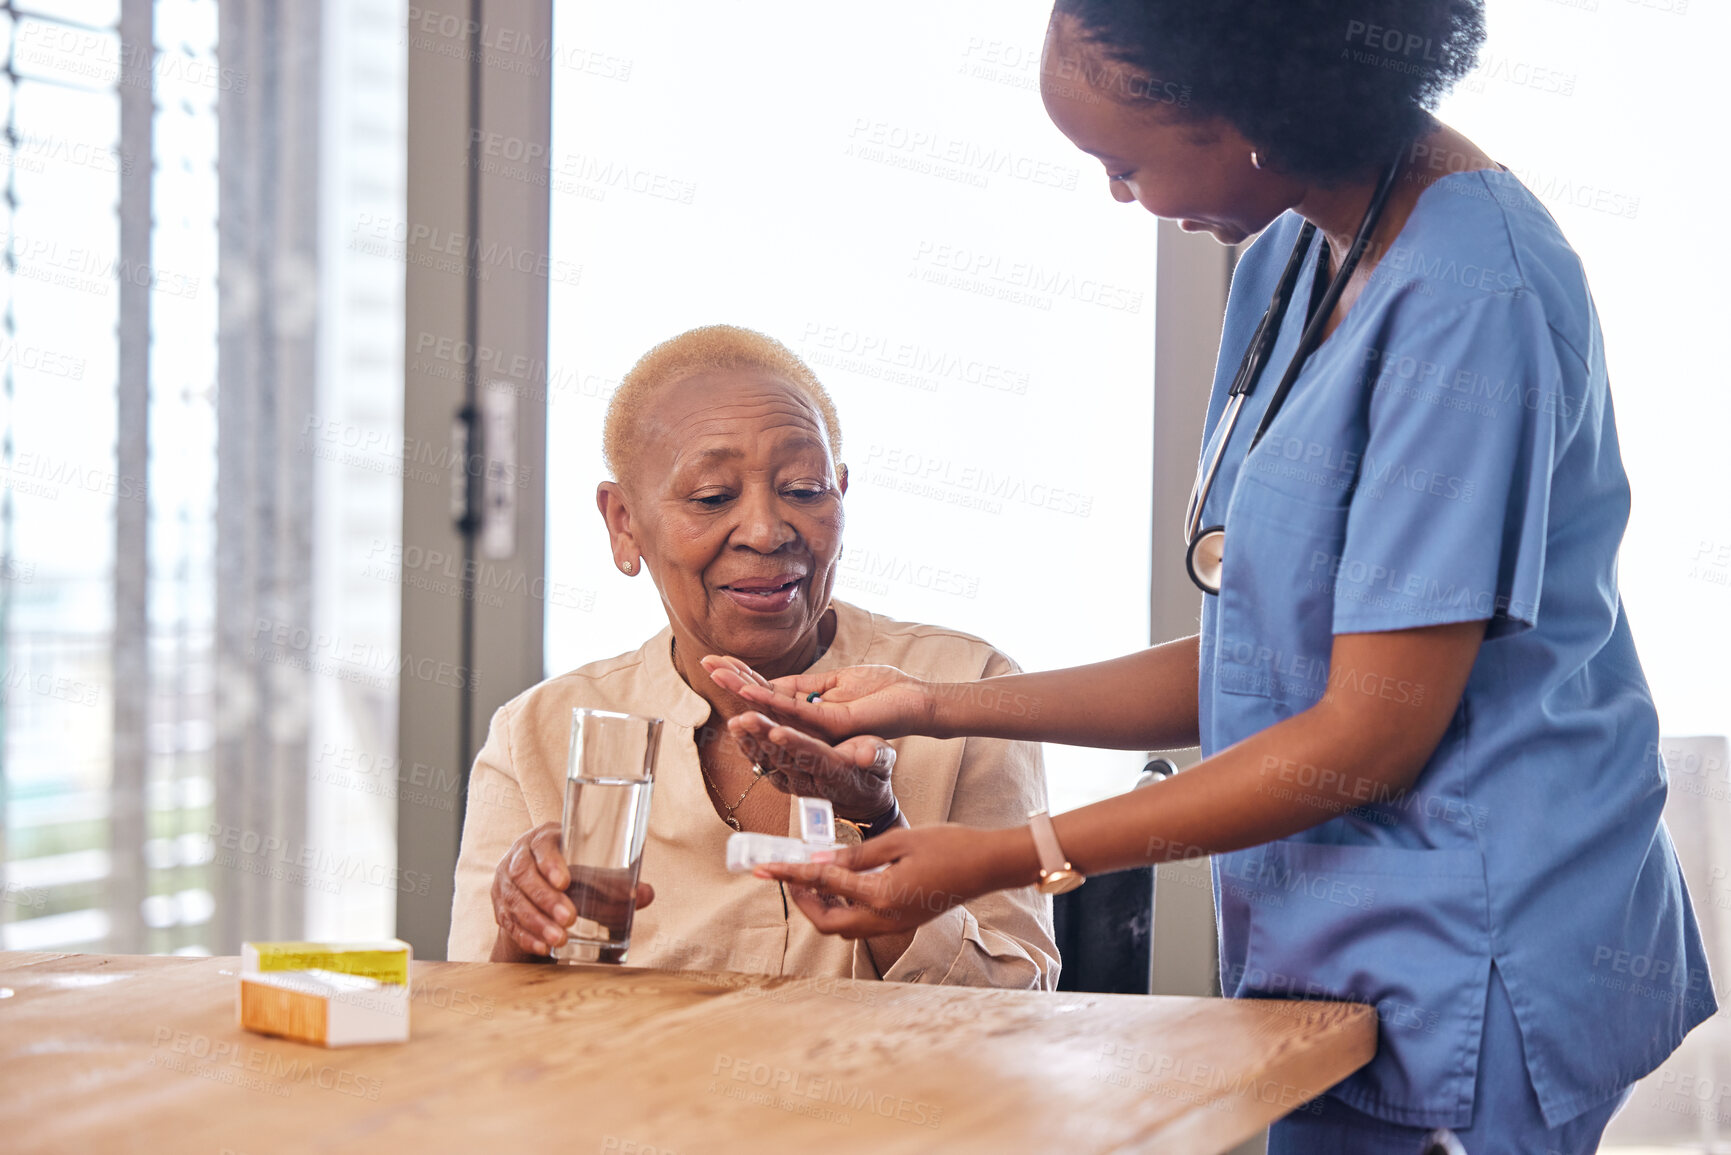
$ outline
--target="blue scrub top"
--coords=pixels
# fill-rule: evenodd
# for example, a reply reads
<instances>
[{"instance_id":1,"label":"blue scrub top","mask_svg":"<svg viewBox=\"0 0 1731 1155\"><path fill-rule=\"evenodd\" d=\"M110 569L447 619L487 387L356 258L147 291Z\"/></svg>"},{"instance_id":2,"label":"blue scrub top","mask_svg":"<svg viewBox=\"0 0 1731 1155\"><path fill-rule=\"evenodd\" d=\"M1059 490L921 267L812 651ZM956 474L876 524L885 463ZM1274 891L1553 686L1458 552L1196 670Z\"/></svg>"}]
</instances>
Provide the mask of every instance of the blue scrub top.
<instances>
[{"instance_id":1,"label":"blue scrub top","mask_svg":"<svg viewBox=\"0 0 1731 1155\"><path fill-rule=\"evenodd\" d=\"M1413 1127L1468 1125L1491 966L1503 977L1519 1024L1523 1054L1487 1053L1483 1060L1529 1075L1550 1126L1578 1115L1650 1071L1717 1008L1697 927L1661 814L1667 791L1656 714L1618 592L1615 560L1631 502L1616 438L1599 325L1580 262L1543 206L1506 171L1455 173L1430 186L1338 329L1313 355L1261 443L1245 452L1298 338L1318 242L1260 386L1248 399L1202 521L1227 526L1222 592L1203 601L1199 721L1206 756L1313 705L1328 685L1333 636L1489 619L1487 635L1446 735L1408 793L1373 795L1327 767L1269 758L1261 787L1285 797L1318 796L1341 815L1296 836L1214 859L1223 991L1234 996L1341 998L1374 1004L1381 1013L1378 1056L1331 1092L1360 1111ZM1303 222L1288 212L1254 243L1234 274L1203 453L1211 453L1231 379ZM1333 672L1345 691L1416 703L1426 688L1370 669Z\"/></svg>"}]
</instances>

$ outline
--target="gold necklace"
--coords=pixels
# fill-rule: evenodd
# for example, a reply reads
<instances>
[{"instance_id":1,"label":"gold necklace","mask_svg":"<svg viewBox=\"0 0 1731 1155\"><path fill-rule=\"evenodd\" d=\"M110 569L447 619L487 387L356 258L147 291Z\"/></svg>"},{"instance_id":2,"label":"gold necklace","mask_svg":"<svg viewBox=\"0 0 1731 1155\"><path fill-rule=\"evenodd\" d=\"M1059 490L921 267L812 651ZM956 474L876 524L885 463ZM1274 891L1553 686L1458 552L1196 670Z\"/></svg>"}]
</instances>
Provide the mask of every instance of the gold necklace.
<instances>
[{"instance_id":1,"label":"gold necklace","mask_svg":"<svg viewBox=\"0 0 1731 1155\"><path fill-rule=\"evenodd\" d=\"M721 792L702 765L701 749L699 755L700 760L699 764L700 772L709 788L713 791L716 799L728 811L722 820L736 832L742 831L742 825L734 815L736 810L763 779L757 776L735 803L727 805Z\"/></svg>"}]
</instances>

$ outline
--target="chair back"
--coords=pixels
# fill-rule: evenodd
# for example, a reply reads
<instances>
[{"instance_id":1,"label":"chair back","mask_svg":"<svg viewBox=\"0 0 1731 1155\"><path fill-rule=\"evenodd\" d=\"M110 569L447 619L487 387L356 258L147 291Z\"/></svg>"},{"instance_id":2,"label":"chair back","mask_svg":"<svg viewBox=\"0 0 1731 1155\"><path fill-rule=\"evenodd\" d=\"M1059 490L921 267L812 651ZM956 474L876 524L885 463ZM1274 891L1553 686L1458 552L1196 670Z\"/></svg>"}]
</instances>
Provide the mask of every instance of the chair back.
<instances>
[{"instance_id":1,"label":"chair back","mask_svg":"<svg viewBox=\"0 0 1731 1155\"><path fill-rule=\"evenodd\" d=\"M1151 993L1152 939L1156 868L1146 866L1090 878L1083 886L1054 898L1054 930L1061 957L1059 991L1145 995ZM1170 760L1156 757L1145 766L1135 788L1166 778L1176 769Z\"/></svg>"}]
</instances>

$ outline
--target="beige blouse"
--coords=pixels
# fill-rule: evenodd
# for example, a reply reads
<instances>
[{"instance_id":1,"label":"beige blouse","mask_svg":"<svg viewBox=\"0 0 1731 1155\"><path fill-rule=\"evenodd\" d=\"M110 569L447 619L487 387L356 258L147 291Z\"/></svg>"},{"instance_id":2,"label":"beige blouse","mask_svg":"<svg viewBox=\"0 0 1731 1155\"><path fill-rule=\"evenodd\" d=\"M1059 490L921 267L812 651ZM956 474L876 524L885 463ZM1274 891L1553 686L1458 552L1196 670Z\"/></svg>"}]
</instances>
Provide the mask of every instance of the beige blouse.
<instances>
[{"instance_id":1,"label":"beige blouse","mask_svg":"<svg viewBox=\"0 0 1731 1155\"><path fill-rule=\"evenodd\" d=\"M709 720L710 705L682 681L671 662L672 630L664 630L636 652L591 664L533 687L498 710L473 768L456 877L448 958L458 961L487 960L498 933L489 896L495 869L512 842L526 830L561 817L572 708L580 705L665 718L641 876L655 888L655 902L636 913L627 962L636 966L1053 990L1060 970L1048 899L1032 888L994 893L953 908L920 927L904 954L881 977L865 944L818 934L777 883L724 870L724 846L731 831L718 816L702 784L694 733ZM1039 745L980 738L941 740L909 736L896 741L895 791L906 819L915 827L950 821L985 827L1016 826L1047 803ZM837 601L835 638L811 671L861 664L890 664L925 678L958 681L1017 672L1014 662L980 639L941 627L894 621Z\"/></svg>"}]
</instances>

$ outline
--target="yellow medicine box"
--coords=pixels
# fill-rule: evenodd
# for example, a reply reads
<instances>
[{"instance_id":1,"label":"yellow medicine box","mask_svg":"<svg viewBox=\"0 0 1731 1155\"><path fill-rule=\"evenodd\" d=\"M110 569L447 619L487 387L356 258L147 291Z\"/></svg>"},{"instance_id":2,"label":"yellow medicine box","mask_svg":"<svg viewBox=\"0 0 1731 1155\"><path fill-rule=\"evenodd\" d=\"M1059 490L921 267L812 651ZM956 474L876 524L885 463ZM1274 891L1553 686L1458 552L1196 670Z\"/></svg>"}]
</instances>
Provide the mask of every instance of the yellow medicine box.
<instances>
[{"instance_id":1,"label":"yellow medicine box","mask_svg":"<svg viewBox=\"0 0 1731 1155\"><path fill-rule=\"evenodd\" d=\"M244 943L237 995L237 1018L244 1029L329 1047L405 1041L409 1038L411 947L400 940L360 943L276 942Z\"/></svg>"}]
</instances>

